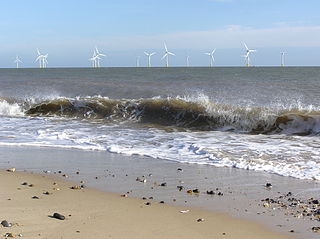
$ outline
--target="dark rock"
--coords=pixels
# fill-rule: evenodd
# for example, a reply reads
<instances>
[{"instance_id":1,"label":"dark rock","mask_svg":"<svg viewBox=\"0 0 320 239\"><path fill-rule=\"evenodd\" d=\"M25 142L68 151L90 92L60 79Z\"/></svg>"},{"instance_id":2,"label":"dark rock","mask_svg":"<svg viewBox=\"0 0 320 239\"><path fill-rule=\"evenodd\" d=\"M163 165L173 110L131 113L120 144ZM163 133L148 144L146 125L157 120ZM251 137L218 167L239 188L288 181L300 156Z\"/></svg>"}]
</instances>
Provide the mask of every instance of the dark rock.
<instances>
[{"instance_id":1,"label":"dark rock","mask_svg":"<svg viewBox=\"0 0 320 239\"><path fill-rule=\"evenodd\" d=\"M266 183L265 187L268 188L272 188L272 184L270 183Z\"/></svg>"},{"instance_id":2,"label":"dark rock","mask_svg":"<svg viewBox=\"0 0 320 239\"><path fill-rule=\"evenodd\" d=\"M151 200L154 198L152 196L148 198Z\"/></svg>"},{"instance_id":3,"label":"dark rock","mask_svg":"<svg viewBox=\"0 0 320 239\"><path fill-rule=\"evenodd\" d=\"M2 226L5 227L10 227L13 225L6 220L3 220L1 223Z\"/></svg>"},{"instance_id":4,"label":"dark rock","mask_svg":"<svg viewBox=\"0 0 320 239\"><path fill-rule=\"evenodd\" d=\"M164 204L164 201L160 201L159 203Z\"/></svg>"},{"instance_id":5,"label":"dark rock","mask_svg":"<svg viewBox=\"0 0 320 239\"><path fill-rule=\"evenodd\" d=\"M59 213L54 213L53 215L53 219L54 218L61 220L65 220L65 216Z\"/></svg>"},{"instance_id":6,"label":"dark rock","mask_svg":"<svg viewBox=\"0 0 320 239\"><path fill-rule=\"evenodd\" d=\"M163 187L167 186L167 183L166 182L162 183L159 185Z\"/></svg>"},{"instance_id":7,"label":"dark rock","mask_svg":"<svg viewBox=\"0 0 320 239\"><path fill-rule=\"evenodd\" d=\"M215 193L212 189L211 191L207 191L207 194L212 195L216 194Z\"/></svg>"},{"instance_id":8,"label":"dark rock","mask_svg":"<svg viewBox=\"0 0 320 239\"><path fill-rule=\"evenodd\" d=\"M145 205L152 205L150 204L152 203L149 202L145 203Z\"/></svg>"},{"instance_id":9,"label":"dark rock","mask_svg":"<svg viewBox=\"0 0 320 239\"><path fill-rule=\"evenodd\" d=\"M45 195L49 195L51 194L47 191L47 192L42 193Z\"/></svg>"},{"instance_id":10,"label":"dark rock","mask_svg":"<svg viewBox=\"0 0 320 239\"><path fill-rule=\"evenodd\" d=\"M176 187L180 190L178 191L181 191L185 188L182 186L178 186Z\"/></svg>"},{"instance_id":11,"label":"dark rock","mask_svg":"<svg viewBox=\"0 0 320 239\"><path fill-rule=\"evenodd\" d=\"M223 196L223 193L222 192L218 192L217 196L218 195L219 196Z\"/></svg>"},{"instance_id":12,"label":"dark rock","mask_svg":"<svg viewBox=\"0 0 320 239\"><path fill-rule=\"evenodd\" d=\"M33 196L32 199L39 199L39 197L37 196Z\"/></svg>"},{"instance_id":13,"label":"dark rock","mask_svg":"<svg viewBox=\"0 0 320 239\"><path fill-rule=\"evenodd\" d=\"M184 170L180 168L179 168L176 170L182 172Z\"/></svg>"},{"instance_id":14,"label":"dark rock","mask_svg":"<svg viewBox=\"0 0 320 239\"><path fill-rule=\"evenodd\" d=\"M199 190L198 189L194 189L193 192L194 193L199 193Z\"/></svg>"},{"instance_id":15,"label":"dark rock","mask_svg":"<svg viewBox=\"0 0 320 239\"><path fill-rule=\"evenodd\" d=\"M312 231L318 233L320 232L320 227L312 227Z\"/></svg>"},{"instance_id":16,"label":"dark rock","mask_svg":"<svg viewBox=\"0 0 320 239\"><path fill-rule=\"evenodd\" d=\"M312 200L312 203L315 204L319 204L319 200Z\"/></svg>"},{"instance_id":17,"label":"dark rock","mask_svg":"<svg viewBox=\"0 0 320 239\"><path fill-rule=\"evenodd\" d=\"M24 185L25 186L29 184L26 182L24 182L20 185Z\"/></svg>"}]
</instances>

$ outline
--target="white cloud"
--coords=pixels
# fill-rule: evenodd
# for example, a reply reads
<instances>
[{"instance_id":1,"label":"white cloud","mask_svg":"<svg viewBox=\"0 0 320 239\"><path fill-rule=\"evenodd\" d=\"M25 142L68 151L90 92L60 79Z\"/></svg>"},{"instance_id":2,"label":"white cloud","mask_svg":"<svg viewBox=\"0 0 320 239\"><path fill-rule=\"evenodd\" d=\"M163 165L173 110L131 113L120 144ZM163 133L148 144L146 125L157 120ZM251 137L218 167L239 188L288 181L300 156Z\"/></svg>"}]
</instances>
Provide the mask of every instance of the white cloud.
<instances>
[{"instance_id":1,"label":"white cloud","mask_svg":"<svg viewBox=\"0 0 320 239\"><path fill-rule=\"evenodd\" d=\"M164 40L171 48L180 49L190 49L219 48L237 48L242 47L242 41L253 47L320 47L320 26L294 27L286 26L282 27L266 28L260 29L244 27L236 25L231 25L221 29L209 31L182 32L170 34L143 36L107 37L99 39L95 39L95 42L103 42L106 47L118 50L156 48L162 47Z\"/></svg>"}]
</instances>

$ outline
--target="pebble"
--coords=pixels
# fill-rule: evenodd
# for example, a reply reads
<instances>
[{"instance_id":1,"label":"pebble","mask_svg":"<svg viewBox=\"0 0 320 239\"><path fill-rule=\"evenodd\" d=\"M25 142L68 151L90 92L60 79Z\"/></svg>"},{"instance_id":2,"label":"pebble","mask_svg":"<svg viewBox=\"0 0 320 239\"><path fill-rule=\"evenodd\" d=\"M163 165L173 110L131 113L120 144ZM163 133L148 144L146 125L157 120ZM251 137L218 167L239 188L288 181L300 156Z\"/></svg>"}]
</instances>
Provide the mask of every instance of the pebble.
<instances>
[{"instance_id":1,"label":"pebble","mask_svg":"<svg viewBox=\"0 0 320 239\"><path fill-rule=\"evenodd\" d=\"M51 194L47 191L42 194L46 195L50 195Z\"/></svg>"},{"instance_id":2,"label":"pebble","mask_svg":"<svg viewBox=\"0 0 320 239\"><path fill-rule=\"evenodd\" d=\"M3 220L1 223L2 226L5 227L10 227L13 225L6 220Z\"/></svg>"},{"instance_id":3,"label":"pebble","mask_svg":"<svg viewBox=\"0 0 320 239\"><path fill-rule=\"evenodd\" d=\"M150 204L152 203L149 202L145 203L145 205L152 205Z\"/></svg>"},{"instance_id":4,"label":"pebble","mask_svg":"<svg viewBox=\"0 0 320 239\"><path fill-rule=\"evenodd\" d=\"M167 183L166 182L162 183L159 185L163 187L167 186Z\"/></svg>"},{"instance_id":5,"label":"pebble","mask_svg":"<svg viewBox=\"0 0 320 239\"><path fill-rule=\"evenodd\" d=\"M122 194L121 197L125 197L125 198L129 196L126 194Z\"/></svg>"},{"instance_id":6,"label":"pebble","mask_svg":"<svg viewBox=\"0 0 320 239\"><path fill-rule=\"evenodd\" d=\"M75 186L71 186L70 189L77 190L79 190L83 187L76 185Z\"/></svg>"},{"instance_id":7,"label":"pebble","mask_svg":"<svg viewBox=\"0 0 320 239\"><path fill-rule=\"evenodd\" d=\"M39 199L39 197L37 196L33 196L32 199Z\"/></svg>"},{"instance_id":8,"label":"pebble","mask_svg":"<svg viewBox=\"0 0 320 239\"><path fill-rule=\"evenodd\" d=\"M5 236L5 238L12 238L16 236L12 233L6 233Z\"/></svg>"},{"instance_id":9,"label":"pebble","mask_svg":"<svg viewBox=\"0 0 320 239\"><path fill-rule=\"evenodd\" d=\"M312 231L316 233L320 233L320 227L312 227Z\"/></svg>"},{"instance_id":10,"label":"pebble","mask_svg":"<svg viewBox=\"0 0 320 239\"><path fill-rule=\"evenodd\" d=\"M181 191L185 188L182 186L177 186L178 190Z\"/></svg>"},{"instance_id":11,"label":"pebble","mask_svg":"<svg viewBox=\"0 0 320 239\"><path fill-rule=\"evenodd\" d=\"M199 193L199 190L198 189L194 189L193 192L194 193Z\"/></svg>"},{"instance_id":12,"label":"pebble","mask_svg":"<svg viewBox=\"0 0 320 239\"><path fill-rule=\"evenodd\" d=\"M265 187L269 189L273 188L272 187L272 184L270 183L266 183Z\"/></svg>"},{"instance_id":13,"label":"pebble","mask_svg":"<svg viewBox=\"0 0 320 239\"><path fill-rule=\"evenodd\" d=\"M65 220L65 216L61 215L63 214L58 213L54 213L53 215L53 219L54 218L61 220Z\"/></svg>"},{"instance_id":14,"label":"pebble","mask_svg":"<svg viewBox=\"0 0 320 239\"><path fill-rule=\"evenodd\" d=\"M205 220L203 218L199 218L198 220L197 218L197 222L203 222Z\"/></svg>"},{"instance_id":15,"label":"pebble","mask_svg":"<svg viewBox=\"0 0 320 239\"><path fill-rule=\"evenodd\" d=\"M212 189L211 191L207 191L207 194L212 195L216 194L215 193Z\"/></svg>"},{"instance_id":16,"label":"pebble","mask_svg":"<svg viewBox=\"0 0 320 239\"><path fill-rule=\"evenodd\" d=\"M24 182L20 185L24 185L25 186L29 184L26 182Z\"/></svg>"},{"instance_id":17,"label":"pebble","mask_svg":"<svg viewBox=\"0 0 320 239\"><path fill-rule=\"evenodd\" d=\"M15 172L16 170L16 168L11 168L7 169L7 172Z\"/></svg>"},{"instance_id":18,"label":"pebble","mask_svg":"<svg viewBox=\"0 0 320 239\"><path fill-rule=\"evenodd\" d=\"M164 201L161 201L158 203L163 204L164 204Z\"/></svg>"}]
</instances>

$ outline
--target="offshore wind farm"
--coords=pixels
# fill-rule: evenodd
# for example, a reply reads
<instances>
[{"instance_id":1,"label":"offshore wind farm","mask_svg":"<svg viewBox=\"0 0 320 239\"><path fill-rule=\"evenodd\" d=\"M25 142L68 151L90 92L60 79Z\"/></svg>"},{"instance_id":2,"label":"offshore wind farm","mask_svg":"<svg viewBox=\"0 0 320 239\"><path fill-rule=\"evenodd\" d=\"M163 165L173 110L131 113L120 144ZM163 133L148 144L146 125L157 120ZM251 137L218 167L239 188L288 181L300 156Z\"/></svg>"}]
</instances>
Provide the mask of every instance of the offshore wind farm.
<instances>
[{"instance_id":1,"label":"offshore wind farm","mask_svg":"<svg viewBox=\"0 0 320 239\"><path fill-rule=\"evenodd\" d=\"M97 47L95 47L92 56L88 59L91 63L91 68L98 68L103 67L101 64L102 58L107 56L100 52ZM240 56L244 58L245 63L243 65L247 67L254 66L250 59L250 54L257 52L257 50L249 49L245 42L243 43L245 50L245 54ZM48 54L42 54L37 48L37 56L35 62L39 62L39 68L47 68L48 62ZM177 56L168 50L166 43L164 43L164 54L160 60L165 60L164 67L169 67L169 56ZM204 53L205 55L209 56L209 67L213 67L215 62L214 54L216 50L215 48L212 52ZM147 63L146 67L152 67L151 60L152 56L156 55L156 52L149 53L145 51L142 53L147 56ZM280 52L281 58L279 66L284 67L285 65L285 56L286 52ZM17 55L14 63L16 64L16 68L20 68L22 62ZM140 67L140 56L136 56L135 67ZM190 68L190 56L186 56L186 66ZM107 65L104 66L107 67ZM122 66L117 66L120 67Z\"/></svg>"}]
</instances>

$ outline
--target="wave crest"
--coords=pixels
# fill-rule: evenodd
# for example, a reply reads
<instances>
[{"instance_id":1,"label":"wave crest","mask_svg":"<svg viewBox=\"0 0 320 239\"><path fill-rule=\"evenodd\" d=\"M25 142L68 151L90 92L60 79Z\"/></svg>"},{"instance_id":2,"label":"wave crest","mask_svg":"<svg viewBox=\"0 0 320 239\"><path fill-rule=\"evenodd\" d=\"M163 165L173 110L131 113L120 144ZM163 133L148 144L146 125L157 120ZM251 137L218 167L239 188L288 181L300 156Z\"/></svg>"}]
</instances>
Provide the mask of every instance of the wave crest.
<instances>
[{"instance_id":1,"label":"wave crest","mask_svg":"<svg viewBox=\"0 0 320 239\"><path fill-rule=\"evenodd\" d=\"M224 104L217 104L206 99L202 99L197 101L178 98L172 98L164 99L160 98L133 100L116 100L100 97L89 97L85 98L62 98L45 101L39 104L31 106L26 112L27 115L40 116L56 116L123 121L124 120L135 120L147 124L166 126L171 126L194 130L229 130L250 133L272 134L277 133L304 135L318 134L320 131L320 112L316 111L308 111L296 109L284 110L277 110L266 108L260 108L242 107Z\"/></svg>"}]
</instances>

